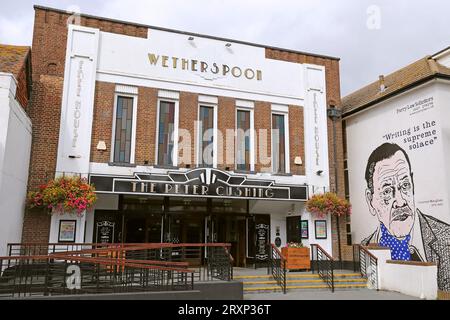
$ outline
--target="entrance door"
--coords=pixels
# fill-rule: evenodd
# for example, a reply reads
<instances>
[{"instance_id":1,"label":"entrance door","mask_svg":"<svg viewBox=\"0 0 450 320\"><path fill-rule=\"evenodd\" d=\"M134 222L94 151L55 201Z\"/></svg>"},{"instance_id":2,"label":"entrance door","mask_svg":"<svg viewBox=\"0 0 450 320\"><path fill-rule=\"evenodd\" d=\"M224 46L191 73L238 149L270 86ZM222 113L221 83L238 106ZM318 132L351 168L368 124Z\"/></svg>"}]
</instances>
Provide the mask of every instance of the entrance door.
<instances>
[{"instance_id":1,"label":"entrance door","mask_svg":"<svg viewBox=\"0 0 450 320\"><path fill-rule=\"evenodd\" d=\"M217 221L215 233L217 234L217 243L227 243L231 244L231 252L230 252L234 259L236 267L246 267L246 233L246 216L228 215L225 216L215 216L215 220Z\"/></svg>"},{"instance_id":2,"label":"entrance door","mask_svg":"<svg viewBox=\"0 0 450 320\"><path fill-rule=\"evenodd\" d=\"M129 218L127 219L126 220L126 233L125 242L128 243L145 243L146 241L146 219L144 218Z\"/></svg>"},{"instance_id":3,"label":"entrance door","mask_svg":"<svg viewBox=\"0 0 450 320\"><path fill-rule=\"evenodd\" d=\"M297 243L301 243L301 233L300 229L301 217L299 216L297 217L288 217L286 223L287 221L287 242L290 243L292 242Z\"/></svg>"}]
</instances>

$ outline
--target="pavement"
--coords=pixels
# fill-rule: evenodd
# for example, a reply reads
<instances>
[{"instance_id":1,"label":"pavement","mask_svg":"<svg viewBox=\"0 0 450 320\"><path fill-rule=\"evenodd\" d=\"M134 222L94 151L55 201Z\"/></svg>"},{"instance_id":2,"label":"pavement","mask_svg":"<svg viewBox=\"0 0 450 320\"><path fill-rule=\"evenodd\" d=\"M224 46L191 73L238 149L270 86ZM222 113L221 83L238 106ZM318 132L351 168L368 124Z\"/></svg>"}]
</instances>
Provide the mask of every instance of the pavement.
<instances>
[{"instance_id":1,"label":"pavement","mask_svg":"<svg viewBox=\"0 0 450 320\"><path fill-rule=\"evenodd\" d=\"M300 291L300 290L288 292L287 294L277 293L260 293L244 294L244 300L367 300L420 300L420 299L398 293L392 292L380 291L364 289L360 289L358 290L347 290L335 291L335 292L319 290L313 291Z\"/></svg>"}]
</instances>

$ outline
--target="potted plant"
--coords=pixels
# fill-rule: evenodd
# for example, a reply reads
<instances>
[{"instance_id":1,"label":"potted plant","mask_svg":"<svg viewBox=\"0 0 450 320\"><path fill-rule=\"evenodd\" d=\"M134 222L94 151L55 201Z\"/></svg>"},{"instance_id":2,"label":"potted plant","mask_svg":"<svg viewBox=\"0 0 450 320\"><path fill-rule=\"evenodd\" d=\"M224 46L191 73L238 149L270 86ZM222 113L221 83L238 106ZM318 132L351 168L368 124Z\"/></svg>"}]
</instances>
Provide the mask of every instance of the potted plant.
<instances>
[{"instance_id":1,"label":"potted plant","mask_svg":"<svg viewBox=\"0 0 450 320\"><path fill-rule=\"evenodd\" d=\"M97 199L94 187L88 183L87 179L76 177L60 177L50 181L46 184L39 186L37 190L29 193L28 196L28 205L31 209L36 208L48 210L49 214L58 214L73 213L82 216L85 211L91 211Z\"/></svg>"},{"instance_id":2,"label":"potted plant","mask_svg":"<svg viewBox=\"0 0 450 320\"><path fill-rule=\"evenodd\" d=\"M310 249L306 247L301 243L296 243L292 242L287 244L286 248L282 248L282 253L285 257L287 261L286 266L288 270L311 270L310 253Z\"/></svg>"}]
</instances>

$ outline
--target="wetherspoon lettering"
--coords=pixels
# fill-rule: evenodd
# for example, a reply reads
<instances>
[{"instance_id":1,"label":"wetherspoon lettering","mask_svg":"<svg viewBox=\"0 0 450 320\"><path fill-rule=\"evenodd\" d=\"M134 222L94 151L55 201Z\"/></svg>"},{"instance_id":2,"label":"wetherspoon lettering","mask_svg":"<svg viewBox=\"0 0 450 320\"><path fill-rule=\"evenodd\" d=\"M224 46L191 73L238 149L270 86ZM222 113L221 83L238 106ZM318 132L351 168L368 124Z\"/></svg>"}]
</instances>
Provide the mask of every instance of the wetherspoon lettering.
<instances>
[{"instance_id":1,"label":"wetherspoon lettering","mask_svg":"<svg viewBox=\"0 0 450 320\"><path fill-rule=\"evenodd\" d=\"M189 59L159 55L153 53L149 53L148 56L150 64L154 66L160 65L164 68L180 69L194 72L205 73L209 73L222 76L232 76L236 78L244 77L249 80L263 81L262 71L251 68L244 68L237 66L233 66L231 67L225 64L209 63L199 60Z\"/></svg>"}]
</instances>

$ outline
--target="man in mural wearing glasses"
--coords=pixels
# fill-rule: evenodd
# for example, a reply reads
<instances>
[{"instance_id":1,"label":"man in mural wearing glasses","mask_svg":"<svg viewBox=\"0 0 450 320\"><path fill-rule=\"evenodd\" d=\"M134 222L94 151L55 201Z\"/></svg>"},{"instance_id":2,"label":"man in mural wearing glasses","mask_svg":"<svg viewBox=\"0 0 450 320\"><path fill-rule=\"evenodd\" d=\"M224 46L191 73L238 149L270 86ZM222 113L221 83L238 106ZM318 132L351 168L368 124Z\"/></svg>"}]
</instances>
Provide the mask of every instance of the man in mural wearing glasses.
<instances>
[{"instance_id":1,"label":"man in mural wearing glasses","mask_svg":"<svg viewBox=\"0 0 450 320\"><path fill-rule=\"evenodd\" d=\"M362 241L361 245L377 244L391 249L392 260L434 262L438 264L438 282L440 290L450 290L450 225L422 213L416 206L414 197L415 191L412 168L408 154L398 145L386 143L376 149L369 158L365 175L367 186L365 197L370 213L378 218L380 224L375 232Z\"/></svg>"}]
</instances>

